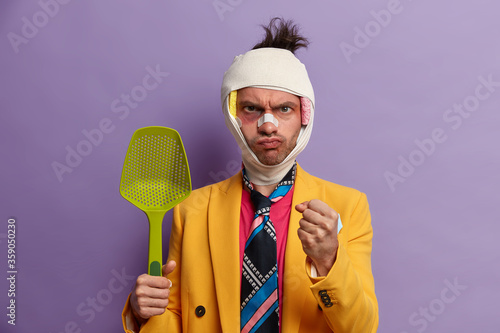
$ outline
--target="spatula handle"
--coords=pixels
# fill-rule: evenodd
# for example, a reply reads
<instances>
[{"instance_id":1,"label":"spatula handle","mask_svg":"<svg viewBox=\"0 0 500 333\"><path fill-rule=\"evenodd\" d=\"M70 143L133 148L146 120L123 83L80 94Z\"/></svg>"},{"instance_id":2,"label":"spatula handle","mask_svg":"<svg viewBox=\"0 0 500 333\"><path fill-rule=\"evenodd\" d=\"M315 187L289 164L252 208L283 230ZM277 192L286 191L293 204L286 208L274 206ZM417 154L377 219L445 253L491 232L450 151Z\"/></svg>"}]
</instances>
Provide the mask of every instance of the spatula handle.
<instances>
[{"instance_id":1,"label":"spatula handle","mask_svg":"<svg viewBox=\"0 0 500 333\"><path fill-rule=\"evenodd\" d=\"M162 223L165 212L163 211L150 211L146 213L148 216L150 228L149 229L149 245L148 274L155 276L162 276Z\"/></svg>"}]
</instances>

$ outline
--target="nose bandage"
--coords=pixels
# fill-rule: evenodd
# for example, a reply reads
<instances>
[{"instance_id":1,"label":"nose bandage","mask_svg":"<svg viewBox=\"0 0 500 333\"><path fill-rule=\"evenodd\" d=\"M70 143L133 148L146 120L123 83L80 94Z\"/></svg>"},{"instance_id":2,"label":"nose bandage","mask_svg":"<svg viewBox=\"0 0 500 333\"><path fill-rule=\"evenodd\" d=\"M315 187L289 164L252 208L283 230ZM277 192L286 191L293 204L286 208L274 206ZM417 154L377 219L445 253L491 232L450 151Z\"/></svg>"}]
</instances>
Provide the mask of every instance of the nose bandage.
<instances>
[{"instance_id":1,"label":"nose bandage","mask_svg":"<svg viewBox=\"0 0 500 333\"><path fill-rule=\"evenodd\" d=\"M260 118L259 117L258 123L258 127L262 126L264 123L269 122L273 123L277 128L278 126L278 121L272 114L266 113Z\"/></svg>"},{"instance_id":2,"label":"nose bandage","mask_svg":"<svg viewBox=\"0 0 500 333\"><path fill-rule=\"evenodd\" d=\"M271 185L279 182L291 168L298 154L306 147L312 131L315 101L314 92L305 67L293 53L285 49L273 48L259 48L235 57L231 66L224 74L221 91L221 99L226 125L234 136L242 152L242 159L250 181L257 185ZM247 87L252 87L283 91L300 97L301 105L302 127L294 148L282 162L276 165L264 165L250 148L241 131L241 122L236 115L236 99L238 90ZM264 114L258 121L258 127L269 121L278 127L278 122L272 114Z\"/></svg>"}]
</instances>

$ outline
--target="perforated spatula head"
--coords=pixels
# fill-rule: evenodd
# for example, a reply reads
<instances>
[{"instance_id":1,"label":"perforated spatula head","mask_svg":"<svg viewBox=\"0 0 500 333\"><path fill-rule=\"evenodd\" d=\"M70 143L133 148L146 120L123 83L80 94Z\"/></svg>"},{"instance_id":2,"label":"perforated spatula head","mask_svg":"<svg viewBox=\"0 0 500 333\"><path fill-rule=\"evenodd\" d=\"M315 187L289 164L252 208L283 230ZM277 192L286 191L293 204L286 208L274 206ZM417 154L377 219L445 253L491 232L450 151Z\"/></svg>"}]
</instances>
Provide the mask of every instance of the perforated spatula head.
<instances>
[{"instance_id":1,"label":"perforated spatula head","mask_svg":"<svg viewBox=\"0 0 500 333\"><path fill-rule=\"evenodd\" d=\"M148 274L161 276L162 257L161 236L161 226L164 214L169 210L189 196L191 192L191 181L186 154L179 133L171 128L153 126L139 129L134 133L128 148L121 177L120 192L122 196L147 214L150 225L149 259Z\"/></svg>"}]
</instances>

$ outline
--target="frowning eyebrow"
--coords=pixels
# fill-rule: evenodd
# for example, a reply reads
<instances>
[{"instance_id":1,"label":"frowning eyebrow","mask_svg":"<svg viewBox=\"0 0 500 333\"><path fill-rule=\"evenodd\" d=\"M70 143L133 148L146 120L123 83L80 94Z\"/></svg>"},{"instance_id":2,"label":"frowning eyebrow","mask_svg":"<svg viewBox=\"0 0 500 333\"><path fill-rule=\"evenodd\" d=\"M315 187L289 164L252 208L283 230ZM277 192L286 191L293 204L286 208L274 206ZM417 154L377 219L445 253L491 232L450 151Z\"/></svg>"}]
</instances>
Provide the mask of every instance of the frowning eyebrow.
<instances>
[{"instance_id":1,"label":"frowning eyebrow","mask_svg":"<svg viewBox=\"0 0 500 333\"><path fill-rule=\"evenodd\" d=\"M243 100L238 102L238 107L243 107L252 106L258 109L264 109L264 107L257 102L255 102L248 100ZM291 101L287 101L271 107L274 110L280 109L284 107L288 107L294 109L298 107L298 104L295 103Z\"/></svg>"}]
</instances>

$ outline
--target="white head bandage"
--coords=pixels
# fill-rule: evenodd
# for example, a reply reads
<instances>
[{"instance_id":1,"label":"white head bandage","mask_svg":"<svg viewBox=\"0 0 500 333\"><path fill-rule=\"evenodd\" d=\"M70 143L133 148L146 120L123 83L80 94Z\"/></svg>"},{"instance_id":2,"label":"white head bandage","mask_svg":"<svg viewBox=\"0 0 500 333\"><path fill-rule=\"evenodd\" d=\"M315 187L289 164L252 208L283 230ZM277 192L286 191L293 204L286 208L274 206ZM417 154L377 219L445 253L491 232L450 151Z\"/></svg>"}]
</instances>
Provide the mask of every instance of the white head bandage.
<instances>
[{"instance_id":1,"label":"white head bandage","mask_svg":"<svg viewBox=\"0 0 500 333\"><path fill-rule=\"evenodd\" d=\"M235 57L232 64L224 75L221 92L221 98L226 124L236 140L242 152L242 158L250 181L257 185L268 185L277 183L282 179L292 166L298 154L304 149L308 142L312 131L314 110L314 92L304 65L289 50L274 48L259 48ZM302 115L303 126L295 147L281 164L271 166L262 164L249 147L242 133L234 110L236 101L229 98L232 92L247 87L254 87L284 91L301 97L301 108L307 107L308 112ZM268 118L261 119L263 124ZM232 107L228 106L231 101Z\"/></svg>"}]
</instances>

